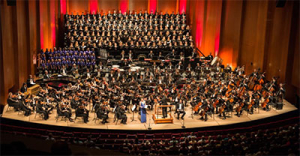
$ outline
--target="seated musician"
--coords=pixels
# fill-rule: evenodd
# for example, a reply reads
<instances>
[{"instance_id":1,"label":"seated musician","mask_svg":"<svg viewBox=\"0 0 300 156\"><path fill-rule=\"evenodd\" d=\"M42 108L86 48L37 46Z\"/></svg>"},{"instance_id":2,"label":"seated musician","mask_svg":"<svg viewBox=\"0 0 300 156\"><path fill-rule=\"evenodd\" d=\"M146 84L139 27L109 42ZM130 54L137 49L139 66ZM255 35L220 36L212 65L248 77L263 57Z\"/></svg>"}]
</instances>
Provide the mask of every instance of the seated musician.
<instances>
[{"instance_id":1,"label":"seated musician","mask_svg":"<svg viewBox=\"0 0 300 156\"><path fill-rule=\"evenodd\" d=\"M29 79L27 81L27 86L30 87L34 85L35 83L34 82L34 78L33 80L32 75L29 75Z\"/></svg>"},{"instance_id":2,"label":"seated musician","mask_svg":"<svg viewBox=\"0 0 300 156\"><path fill-rule=\"evenodd\" d=\"M9 106L12 107L14 107L14 110L17 111L19 110L22 102L19 98L18 100L18 96L14 94L11 92L10 92L8 96L8 97L7 101Z\"/></svg>"},{"instance_id":3,"label":"seated musician","mask_svg":"<svg viewBox=\"0 0 300 156\"><path fill-rule=\"evenodd\" d=\"M181 119L183 120L186 113L184 110L184 105L182 99L180 99L178 103L176 105L176 112L174 113L177 113L177 119L179 119L180 114L182 114Z\"/></svg>"},{"instance_id":4,"label":"seated musician","mask_svg":"<svg viewBox=\"0 0 300 156\"><path fill-rule=\"evenodd\" d=\"M49 115L50 111L46 108L48 107L45 107L46 104L47 103L41 100L37 100L36 112L39 113L43 114L44 121L45 119L46 121L49 117Z\"/></svg>"},{"instance_id":5,"label":"seated musician","mask_svg":"<svg viewBox=\"0 0 300 156\"><path fill-rule=\"evenodd\" d=\"M183 68L182 62L180 61L176 67L176 69L182 70Z\"/></svg>"},{"instance_id":6,"label":"seated musician","mask_svg":"<svg viewBox=\"0 0 300 156\"><path fill-rule=\"evenodd\" d=\"M67 69L64 64L60 70L60 74L64 76L68 75L67 74Z\"/></svg>"},{"instance_id":7,"label":"seated musician","mask_svg":"<svg viewBox=\"0 0 300 156\"><path fill-rule=\"evenodd\" d=\"M107 118L108 120L108 115L109 111L107 106L102 106L96 110L97 117L101 119L103 119L102 122L102 124L108 123Z\"/></svg>"},{"instance_id":8,"label":"seated musician","mask_svg":"<svg viewBox=\"0 0 300 156\"><path fill-rule=\"evenodd\" d=\"M44 75L44 79L50 79L51 75L49 74L47 70L46 70Z\"/></svg>"},{"instance_id":9,"label":"seated musician","mask_svg":"<svg viewBox=\"0 0 300 156\"><path fill-rule=\"evenodd\" d=\"M149 55L148 53L148 58L153 59L154 54L152 50L151 49Z\"/></svg>"},{"instance_id":10,"label":"seated musician","mask_svg":"<svg viewBox=\"0 0 300 156\"><path fill-rule=\"evenodd\" d=\"M90 120L88 120L89 116L89 112L82 103L76 110L76 117L83 117L84 123L86 123Z\"/></svg>"},{"instance_id":11,"label":"seated musician","mask_svg":"<svg viewBox=\"0 0 300 156\"><path fill-rule=\"evenodd\" d=\"M85 72L84 76L86 79L90 79L92 75L93 74L91 74L89 69L86 69L86 74Z\"/></svg>"},{"instance_id":12,"label":"seated musician","mask_svg":"<svg viewBox=\"0 0 300 156\"><path fill-rule=\"evenodd\" d=\"M30 115L32 110L28 104L28 102L24 101L27 100L28 99L26 99L24 100L22 100L21 104L20 102L21 106L20 104L20 110L23 111L24 111L24 115L27 116L29 116Z\"/></svg>"},{"instance_id":13,"label":"seated musician","mask_svg":"<svg viewBox=\"0 0 300 156\"><path fill-rule=\"evenodd\" d=\"M54 108L54 106L50 104L53 102L54 102L54 98L49 97L48 93L44 99L45 105L44 103L44 108L47 108L45 109L49 111L49 112L53 110Z\"/></svg>"},{"instance_id":14,"label":"seated musician","mask_svg":"<svg viewBox=\"0 0 300 156\"><path fill-rule=\"evenodd\" d=\"M119 116L121 120L121 123L126 124L127 122L127 115L125 113L125 107L126 106L122 105L121 104L120 109L118 109Z\"/></svg>"},{"instance_id":15,"label":"seated musician","mask_svg":"<svg viewBox=\"0 0 300 156\"><path fill-rule=\"evenodd\" d=\"M22 93L28 92L27 91L28 88L26 82L25 84L24 82L20 90Z\"/></svg>"},{"instance_id":16,"label":"seated musician","mask_svg":"<svg viewBox=\"0 0 300 156\"><path fill-rule=\"evenodd\" d=\"M59 112L63 114L66 118L68 118L70 122L73 122L73 119L71 118L72 114L72 110L70 109L68 104L66 103L65 99L62 99L61 103L62 104L58 105Z\"/></svg>"}]
</instances>

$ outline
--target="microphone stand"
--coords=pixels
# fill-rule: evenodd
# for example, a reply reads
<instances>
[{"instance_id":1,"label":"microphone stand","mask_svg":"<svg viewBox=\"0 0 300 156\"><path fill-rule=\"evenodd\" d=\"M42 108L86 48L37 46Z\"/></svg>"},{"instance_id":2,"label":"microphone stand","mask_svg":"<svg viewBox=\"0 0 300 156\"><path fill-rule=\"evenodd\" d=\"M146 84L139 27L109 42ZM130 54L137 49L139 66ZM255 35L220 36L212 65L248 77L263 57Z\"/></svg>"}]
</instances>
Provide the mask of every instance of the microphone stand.
<instances>
[{"instance_id":1,"label":"microphone stand","mask_svg":"<svg viewBox=\"0 0 300 156\"><path fill-rule=\"evenodd\" d=\"M185 125L184 119L183 117L183 121L182 128L185 129L186 128Z\"/></svg>"},{"instance_id":2,"label":"microphone stand","mask_svg":"<svg viewBox=\"0 0 300 156\"><path fill-rule=\"evenodd\" d=\"M149 115L148 113L149 123L148 130L152 130L150 122L151 122L151 118L150 120Z\"/></svg>"}]
</instances>

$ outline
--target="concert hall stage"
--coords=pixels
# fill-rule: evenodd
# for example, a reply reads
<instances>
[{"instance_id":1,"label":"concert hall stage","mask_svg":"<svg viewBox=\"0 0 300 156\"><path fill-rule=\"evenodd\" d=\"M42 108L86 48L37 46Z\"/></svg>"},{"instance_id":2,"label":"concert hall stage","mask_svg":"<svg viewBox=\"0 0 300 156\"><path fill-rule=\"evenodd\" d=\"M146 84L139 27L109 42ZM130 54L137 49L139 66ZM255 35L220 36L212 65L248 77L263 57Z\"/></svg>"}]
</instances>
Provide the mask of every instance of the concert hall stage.
<instances>
[{"instance_id":1,"label":"concert hall stage","mask_svg":"<svg viewBox=\"0 0 300 156\"><path fill-rule=\"evenodd\" d=\"M159 124L155 124L152 118L153 111L147 111L147 123L141 123L136 112L135 115L135 121L132 121L133 113L127 113L128 120L126 125L120 124L120 120L117 124L113 122L114 113L109 113L109 123L103 124L100 123L102 120L93 121L95 112L90 112L89 118L89 122L87 124L83 123L83 118L77 118L75 122L71 122L59 119L56 123L56 109L54 109L52 114L50 114L49 119L45 121L38 114L35 118L35 112L26 118L22 113L14 112L13 108L11 108L6 112L8 104L5 106L2 118L5 118L22 121L53 126L62 126L74 128L98 129L113 130L148 130L150 121L150 126L152 130L167 130L182 129L183 123L186 128L199 128L215 126L221 126L240 123L253 121L275 116L297 110L297 108L290 103L284 100L284 105L282 110L277 110L271 107L271 110L267 112L261 109L257 110L257 108L252 115L244 111L242 117L237 117L233 112L231 117L229 112L227 115L227 119L220 118L218 115L208 116L208 120L206 122L200 119L200 115L194 115L192 119L191 111L191 107L189 106L185 108L186 114L184 118L184 124L182 119L177 120L177 113L175 118L174 115L174 110L172 110L172 115L174 119L174 123ZM72 117L75 118L75 114L73 109Z\"/></svg>"}]
</instances>

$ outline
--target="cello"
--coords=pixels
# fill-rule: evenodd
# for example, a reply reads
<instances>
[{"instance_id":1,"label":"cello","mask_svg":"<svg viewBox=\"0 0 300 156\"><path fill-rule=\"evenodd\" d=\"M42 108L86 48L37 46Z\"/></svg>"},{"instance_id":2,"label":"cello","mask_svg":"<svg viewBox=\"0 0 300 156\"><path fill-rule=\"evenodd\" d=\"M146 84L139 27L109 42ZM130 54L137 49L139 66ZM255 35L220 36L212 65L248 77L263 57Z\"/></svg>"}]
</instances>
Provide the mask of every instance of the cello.
<instances>
[{"instance_id":1,"label":"cello","mask_svg":"<svg viewBox=\"0 0 300 156\"><path fill-rule=\"evenodd\" d=\"M198 103L194 108L193 110L196 112L198 112L199 109L202 104L201 100L199 103L198 101Z\"/></svg>"},{"instance_id":2,"label":"cello","mask_svg":"<svg viewBox=\"0 0 300 156\"><path fill-rule=\"evenodd\" d=\"M244 105L244 102L240 103L238 107L236 109L237 113L240 113Z\"/></svg>"},{"instance_id":3,"label":"cello","mask_svg":"<svg viewBox=\"0 0 300 156\"><path fill-rule=\"evenodd\" d=\"M270 101L269 97L268 98L267 97L261 105L262 108L266 108L267 105ZM269 95L269 94L268 92L267 95L268 97Z\"/></svg>"}]
</instances>

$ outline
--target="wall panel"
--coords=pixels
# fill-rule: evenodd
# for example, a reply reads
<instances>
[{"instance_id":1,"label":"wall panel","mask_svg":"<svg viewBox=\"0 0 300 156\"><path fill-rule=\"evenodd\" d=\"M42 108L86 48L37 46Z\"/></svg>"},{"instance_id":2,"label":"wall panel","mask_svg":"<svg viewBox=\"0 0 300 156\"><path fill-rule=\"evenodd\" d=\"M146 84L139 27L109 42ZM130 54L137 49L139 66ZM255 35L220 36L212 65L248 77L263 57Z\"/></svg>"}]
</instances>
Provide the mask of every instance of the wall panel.
<instances>
[{"instance_id":1,"label":"wall panel","mask_svg":"<svg viewBox=\"0 0 300 156\"><path fill-rule=\"evenodd\" d=\"M16 77L18 84L18 86L22 86L22 83L26 81L28 77L28 64L29 56L28 58L29 48L29 35L27 30L29 29L28 24L28 10L28 6L26 1L19 1L16 6L17 18L16 17L17 27L17 51L15 51L16 54L14 55L18 58L16 59L18 62L18 68L16 68L18 72L16 73Z\"/></svg>"},{"instance_id":2,"label":"wall panel","mask_svg":"<svg viewBox=\"0 0 300 156\"><path fill-rule=\"evenodd\" d=\"M206 55L210 54L208 53L212 53L213 56L216 50L217 51L218 51L218 47L214 46L216 45L215 43L219 44L219 42L215 40L219 40L220 32L221 17L222 7L222 1L207 1L207 5L206 16L204 25L203 42L203 47L201 47L201 51Z\"/></svg>"},{"instance_id":3,"label":"wall panel","mask_svg":"<svg viewBox=\"0 0 300 156\"><path fill-rule=\"evenodd\" d=\"M262 70L263 65L264 51L265 49L264 44L265 46L264 38L265 40L266 30L266 22L268 7L268 2L266 1L248 1L244 2L242 22L240 52L239 54L238 65L245 65L245 70L247 74L251 73L254 69L261 68Z\"/></svg>"},{"instance_id":4,"label":"wall panel","mask_svg":"<svg viewBox=\"0 0 300 156\"><path fill-rule=\"evenodd\" d=\"M69 0L69 13L73 12L75 14L79 13L80 15L83 11L84 13L88 12L89 8L89 4L88 2L90 1L86 0Z\"/></svg>"},{"instance_id":5,"label":"wall panel","mask_svg":"<svg viewBox=\"0 0 300 156\"><path fill-rule=\"evenodd\" d=\"M219 57L223 59L223 63L226 65L227 64L231 65L232 67L236 67L238 59L239 51L240 40L240 36L242 17L243 1L230 1L226 0L228 1L223 1L222 16L221 30L220 47Z\"/></svg>"},{"instance_id":6,"label":"wall panel","mask_svg":"<svg viewBox=\"0 0 300 156\"><path fill-rule=\"evenodd\" d=\"M175 14L176 14L178 10L178 1L176 0L157 0L157 11L160 12L167 13L167 11L170 15L173 11L174 13Z\"/></svg>"},{"instance_id":7,"label":"wall panel","mask_svg":"<svg viewBox=\"0 0 300 156\"><path fill-rule=\"evenodd\" d=\"M105 12L106 13L109 11L111 11L112 14L114 9L115 10L119 11L119 0L99 0L98 3L98 8L99 6L98 10L101 12Z\"/></svg>"},{"instance_id":8,"label":"wall panel","mask_svg":"<svg viewBox=\"0 0 300 156\"><path fill-rule=\"evenodd\" d=\"M1 1L0 3L0 7L1 15L0 13L1 18L1 22L2 46L2 59L4 60L0 60L3 62L3 79L0 81L3 81L3 91L5 92L1 92L2 97L0 102L2 104L6 103L6 98L8 94L8 89L14 87L15 83L15 73L18 71L15 71L15 65L16 67L18 61L14 59L14 53L17 42L16 41L16 37L14 36L14 32L16 27L13 25L13 21L10 19L14 19L15 17L13 12L15 12L16 8L16 6L7 7L7 1Z\"/></svg>"},{"instance_id":9,"label":"wall panel","mask_svg":"<svg viewBox=\"0 0 300 156\"><path fill-rule=\"evenodd\" d=\"M284 83L285 79L285 74L287 62L288 52L288 48L290 36L291 21L292 13L292 2L288 1L283 8L279 8L275 7L277 2L273 1L269 1L271 13L272 11L273 13L273 18L268 18L271 20L272 24L267 30L271 32L270 33L268 40L266 43L267 49L267 57L265 63L265 67L266 75L267 79L271 79L274 76L278 76L280 77L279 81Z\"/></svg>"},{"instance_id":10,"label":"wall panel","mask_svg":"<svg viewBox=\"0 0 300 156\"><path fill-rule=\"evenodd\" d=\"M146 10L147 12L148 6L148 0L129 0L129 10L132 10L137 12L137 14L140 10L144 10L142 11Z\"/></svg>"}]
</instances>

